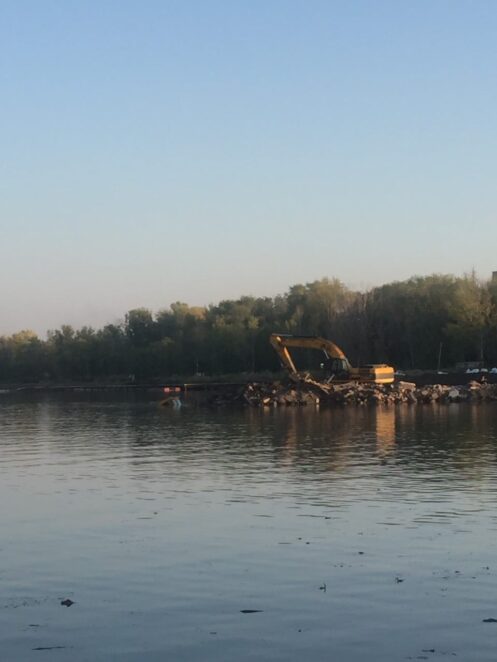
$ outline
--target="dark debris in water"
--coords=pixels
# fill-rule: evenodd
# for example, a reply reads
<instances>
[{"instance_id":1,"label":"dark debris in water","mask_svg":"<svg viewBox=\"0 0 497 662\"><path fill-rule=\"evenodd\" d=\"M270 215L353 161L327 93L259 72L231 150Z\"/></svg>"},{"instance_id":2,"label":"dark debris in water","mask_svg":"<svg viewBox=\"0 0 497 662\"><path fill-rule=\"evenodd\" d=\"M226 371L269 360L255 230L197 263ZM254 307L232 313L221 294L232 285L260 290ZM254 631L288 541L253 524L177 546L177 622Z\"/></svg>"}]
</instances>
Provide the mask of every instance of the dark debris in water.
<instances>
[{"instance_id":1,"label":"dark debris in water","mask_svg":"<svg viewBox=\"0 0 497 662\"><path fill-rule=\"evenodd\" d=\"M246 614L258 613L263 612L263 610L255 609L244 609L240 610L241 613Z\"/></svg>"},{"instance_id":2,"label":"dark debris in water","mask_svg":"<svg viewBox=\"0 0 497 662\"><path fill-rule=\"evenodd\" d=\"M424 660L431 659L426 655L418 655L415 657L411 655L406 657L406 659L411 660L415 659L418 660ZM457 657L457 653L453 652L443 651L438 651L438 655L446 656L451 655L449 656ZM422 649L420 652L424 654L429 653L434 654L437 652L435 648L431 648L427 649Z\"/></svg>"},{"instance_id":3,"label":"dark debris in water","mask_svg":"<svg viewBox=\"0 0 497 662\"><path fill-rule=\"evenodd\" d=\"M490 617L490 618L483 619L483 621L481 622L488 623L497 623L497 619L495 618Z\"/></svg>"},{"instance_id":4,"label":"dark debris in water","mask_svg":"<svg viewBox=\"0 0 497 662\"><path fill-rule=\"evenodd\" d=\"M60 604L63 606L69 607L76 603L70 599L68 598L64 600L62 600Z\"/></svg>"},{"instance_id":5,"label":"dark debris in water","mask_svg":"<svg viewBox=\"0 0 497 662\"><path fill-rule=\"evenodd\" d=\"M38 651L54 650L59 649L64 649L67 647L65 646L55 646L43 647L41 646L39 647L34 648L31 650Z\"/></svg>"}]
</instances>

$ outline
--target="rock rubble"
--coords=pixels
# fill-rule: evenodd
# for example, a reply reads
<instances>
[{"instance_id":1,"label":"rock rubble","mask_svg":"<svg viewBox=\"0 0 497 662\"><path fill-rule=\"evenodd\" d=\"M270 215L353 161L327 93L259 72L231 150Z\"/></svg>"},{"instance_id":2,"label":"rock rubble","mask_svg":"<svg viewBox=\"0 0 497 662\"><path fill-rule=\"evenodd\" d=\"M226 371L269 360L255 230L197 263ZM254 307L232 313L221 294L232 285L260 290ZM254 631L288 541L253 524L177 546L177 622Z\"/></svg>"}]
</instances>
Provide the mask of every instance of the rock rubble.
<instances>
[{"instance_id":1,"label":"rock rubble","mask_svg":"<svg viewBox=\"0 0 497 662\"><path fill-rule=\"evenodd\" d=\"M409 404L448 403L465 401L474 402L497 400L497 384L490 384L473 381L461 386L450 386L438 384L418 387L413 383L400 381L390 385L364 384L350 382L343 384L329 384L310 380L302 383L287 383L277 382L264 384L252 383L247 385L241 396L243 402L254 407L315 406L322 404L349 405Z\"/></svg>"}]
</instances>

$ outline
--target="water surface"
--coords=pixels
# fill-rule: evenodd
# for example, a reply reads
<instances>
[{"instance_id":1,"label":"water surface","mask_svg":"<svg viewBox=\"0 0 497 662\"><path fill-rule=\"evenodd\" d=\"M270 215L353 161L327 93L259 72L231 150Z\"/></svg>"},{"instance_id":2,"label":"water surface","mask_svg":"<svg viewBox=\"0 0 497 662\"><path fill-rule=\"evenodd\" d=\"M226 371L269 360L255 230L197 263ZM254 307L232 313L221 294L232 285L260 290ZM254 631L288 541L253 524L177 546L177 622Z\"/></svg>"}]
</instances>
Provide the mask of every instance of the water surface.
<instances>
[{"instance_id":1,"label":"water surface","mask_svg":"<svg viewBox=\"0 0 497 662\"><path fill-rule=\"evenodd\" d=\"M497 625L482 620L497 617L496 499L497 479L497 407L464 405L332 410L254 410L160 409L155 402L84 397L20 399L5 394L0 401L0 647L2 660L147 661L337 660L346 662L418 659L496 660ZM75 602L69 609L59 603L68 598Z\"/></svg>"}]
</instances>

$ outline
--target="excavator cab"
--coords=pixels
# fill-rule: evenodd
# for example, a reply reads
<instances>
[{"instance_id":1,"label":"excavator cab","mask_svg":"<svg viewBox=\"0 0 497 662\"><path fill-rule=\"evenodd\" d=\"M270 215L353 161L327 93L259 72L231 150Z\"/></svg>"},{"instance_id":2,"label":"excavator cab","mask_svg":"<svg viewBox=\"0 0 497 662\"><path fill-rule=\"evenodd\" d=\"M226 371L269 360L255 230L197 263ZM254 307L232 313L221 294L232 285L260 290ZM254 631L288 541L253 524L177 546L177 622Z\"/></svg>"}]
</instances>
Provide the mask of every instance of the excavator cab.
<instances>
[{"instance_id":1,"label":"excavator cab","mask_svg":"<svg viewBox=\"0 0 497 662\"><path fill-rule=\"evenodd\" d=\"M321 365L323 369L326 381L330 382L334 380L346 380L350 378L350 365L347 359L341 358L333 358L327 357Z\"/></svg>"}]
</instances>

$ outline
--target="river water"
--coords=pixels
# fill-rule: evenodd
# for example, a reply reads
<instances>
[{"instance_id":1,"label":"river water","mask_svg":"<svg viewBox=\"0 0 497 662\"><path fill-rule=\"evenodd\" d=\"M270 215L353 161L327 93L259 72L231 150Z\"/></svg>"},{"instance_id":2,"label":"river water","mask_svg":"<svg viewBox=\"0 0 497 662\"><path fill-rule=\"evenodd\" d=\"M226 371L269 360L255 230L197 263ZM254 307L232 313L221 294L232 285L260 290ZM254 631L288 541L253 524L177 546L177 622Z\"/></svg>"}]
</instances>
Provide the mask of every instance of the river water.
<instances>
[{"instance_id":1,"label":"river water","mask_svg":"<svg viewBox=\"0 0 497 662\"><path fill-rule=\"evenodd\" d=\"M0 401L0 660L10 662L38 660L85 661L313 661L496 660L497 624L483 620L497 617L497 408L491 404L332 410L211 410L185 406L178 410L162 409L146 399L121 401L90 397L19 399L5 394ZM60 604L66 598L75 602L69 608Z\"/></svg>"}]
</instances>

